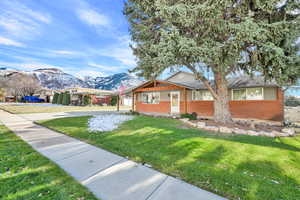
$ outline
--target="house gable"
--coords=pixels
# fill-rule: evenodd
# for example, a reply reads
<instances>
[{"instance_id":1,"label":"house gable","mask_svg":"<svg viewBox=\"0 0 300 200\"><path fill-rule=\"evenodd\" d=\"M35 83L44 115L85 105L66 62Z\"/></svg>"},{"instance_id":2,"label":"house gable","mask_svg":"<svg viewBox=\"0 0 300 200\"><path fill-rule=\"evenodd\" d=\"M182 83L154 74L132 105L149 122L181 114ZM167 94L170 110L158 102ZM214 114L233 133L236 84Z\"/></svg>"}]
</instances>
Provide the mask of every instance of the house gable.
<instances>
[{"instance_id":1,"label":"house gable","mask_svg":"<svg viewBox=\"0 0 300 200\"><path fill-rule=\"evenodd\" d=\"M134 92L145 92L156 91L171 90L175 90L182 89L185 87L179 86L175 84L170 83L161 81L151 81L147 83L135 89L134 88Z\"/></svg>"},{"instance_id":2,"label":"house gable","mask_svg":"<svg viewBox=\"0 0 300 200\"><path fill-rule=\"evenodd\" d=\"M179 72L178 72L171 76L166 79L166 81L177 82L191 82L196 81L196 80L193 74L191 73L181 71Z\"/></svg>"}]
</instances>

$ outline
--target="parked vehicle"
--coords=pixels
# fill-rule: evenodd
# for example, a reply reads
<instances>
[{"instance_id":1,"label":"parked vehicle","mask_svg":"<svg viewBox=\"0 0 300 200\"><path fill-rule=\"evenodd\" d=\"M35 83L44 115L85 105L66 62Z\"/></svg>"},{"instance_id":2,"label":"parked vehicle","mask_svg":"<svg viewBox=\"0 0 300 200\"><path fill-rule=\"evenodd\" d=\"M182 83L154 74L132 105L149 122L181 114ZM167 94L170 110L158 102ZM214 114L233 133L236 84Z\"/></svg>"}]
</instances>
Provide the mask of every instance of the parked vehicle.
<instances>
[{"instance_id":1,"label":"parked vehicle","mask_svg":"<svg viewBox=\"0 0 300 200\"><path fill-rule=\"evenodd\" d=\"M40 103L44 102L44 99L38 98L40 97L32 96L24 96L22 99L23 102L30 103Z\"/></svg>"}]
</instances>

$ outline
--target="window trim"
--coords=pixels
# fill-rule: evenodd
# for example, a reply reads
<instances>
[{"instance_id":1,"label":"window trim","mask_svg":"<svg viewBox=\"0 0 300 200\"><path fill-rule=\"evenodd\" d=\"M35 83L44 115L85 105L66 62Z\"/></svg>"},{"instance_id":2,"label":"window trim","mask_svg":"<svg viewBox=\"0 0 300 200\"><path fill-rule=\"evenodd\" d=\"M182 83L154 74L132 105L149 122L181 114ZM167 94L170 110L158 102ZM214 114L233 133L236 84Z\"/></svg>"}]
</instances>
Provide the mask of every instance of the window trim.
<instances>
[{"instance_id":1,"label":"window trim","mask_svg":"<svg viewBox=\"0 0 300 200\"><path fill-rule=\"evenodd\" d=\"M231 100L236 101L243 101L247 100L247 88L239 88L235 89L231 89L231 94L232 92L231 96ZM240 90L245 90L246 94L246 99L240 99L238 100L234 99L234 91L239 91Z\"/></svg>"},{"instance_id":2,"label":"window trim","mask_svg":"<svg viewBox=\"0 0 300 200\"><path fill-rule=\"evenodd\" d=\"M160 92L142 92L141 95L142 93L141 97L142 103L145 104L159 104L160 102L160 98L161 100L160 96L161 98ZM157 93L158 95L158 99L157 103L153 103L145 102L144 101L143 95L146 94L148 95L149 94L152 93L152 94Z\"/></svg>"},{"instance_id":3,"label":"window trim","mask_svg":"<svg viewBox=\"0 0 300 200\"><path fill-rule=\"evenodd\" d=\"M234 101L261 101L265 99L264 91L264 87L252 87L248 88L243 88L231 89L231 94L232 92L231 96L231 100ZM248 99L248 89L252 89L253 88L260 88L262 91L262 99ZM233 92L238 90L246 90L246 99L244 100L238 100L234 99L234 95Z\"/></svg>"},{"instance_id":4,"label":"window trim","mask_svg":"<svg viewBox=\"0 0 300 200\"><path fill-rule=\"evenodd\" d=\"M192 90L192 101L214 101L213 97L209 90ZM204 92L203 91L207 92L211 95L212 99L204 99L206 100L202 99L195 99L195 92L202 92L200 91Z\"/></svg>"}]
</instances>

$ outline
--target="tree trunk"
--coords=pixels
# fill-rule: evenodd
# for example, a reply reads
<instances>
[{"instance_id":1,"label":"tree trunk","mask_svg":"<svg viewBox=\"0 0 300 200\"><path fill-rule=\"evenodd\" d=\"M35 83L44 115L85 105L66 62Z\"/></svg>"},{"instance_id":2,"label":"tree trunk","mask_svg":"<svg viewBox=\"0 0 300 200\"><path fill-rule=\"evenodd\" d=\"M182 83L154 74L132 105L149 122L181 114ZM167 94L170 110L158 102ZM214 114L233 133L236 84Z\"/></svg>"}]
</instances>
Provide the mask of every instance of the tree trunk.
<instances>
[{"instance_id":1,"label":"tree trunk","mask_svg":"<svg viewBox=\"0 0 300 200\"><path fill-rule=\"evenodd\" d=\"M232 123L232 119L231 114L229 108L229 102L228 89L227 82L225 77L226 76L219 72L215 72L214 74L215 80L215 90L217 94L217 98L214 99L214 120L217 122L225 124L228 123Z\"/></svg>"}]
</instances>

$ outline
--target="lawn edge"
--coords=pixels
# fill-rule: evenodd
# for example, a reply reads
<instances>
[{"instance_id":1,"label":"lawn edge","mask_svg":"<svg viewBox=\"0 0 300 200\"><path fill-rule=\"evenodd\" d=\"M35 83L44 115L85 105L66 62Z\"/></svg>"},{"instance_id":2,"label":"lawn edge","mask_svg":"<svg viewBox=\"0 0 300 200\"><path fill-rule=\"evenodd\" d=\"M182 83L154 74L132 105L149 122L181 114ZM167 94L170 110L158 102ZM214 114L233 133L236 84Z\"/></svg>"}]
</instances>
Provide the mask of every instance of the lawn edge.
<instances>
[{"instance_id":1,"label":"lawn edge","mask_svg":"<svg viewBox=\"0 0 300 200\"><path fill-rule=\"evenodd\" d=\"M82 187L82 189L85 189L90 195L94 197L94 199L97 199L102 200L98 198L97 198L92 191L90 191L87 187L83 185L72 176L69 174L63 169L55 162L53 161L49 158L45 156L33 148L30 144L25 141L18 135L12 130L10 128L3 124L0 124L0 126L4 127L12 134L16 137L32 150L32 151L36 153L44 159L46 159L49 163L53 165L62 173L69 178L72 182L77 183L78 186ZM37 125L39 125L38 123Z\"/></svg>"}]
</instances>

